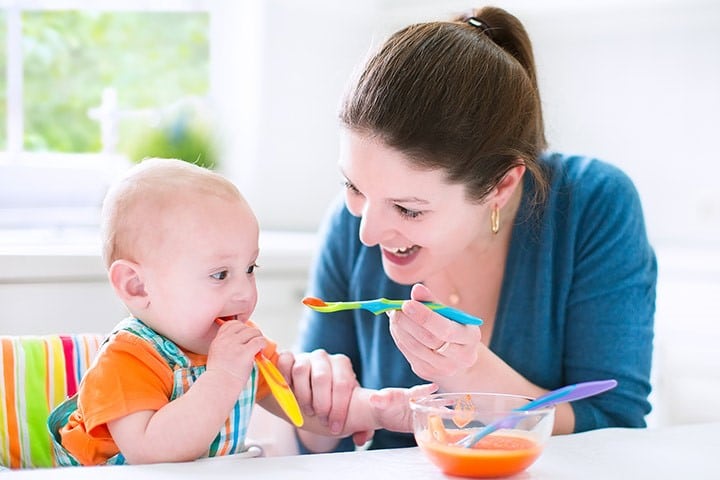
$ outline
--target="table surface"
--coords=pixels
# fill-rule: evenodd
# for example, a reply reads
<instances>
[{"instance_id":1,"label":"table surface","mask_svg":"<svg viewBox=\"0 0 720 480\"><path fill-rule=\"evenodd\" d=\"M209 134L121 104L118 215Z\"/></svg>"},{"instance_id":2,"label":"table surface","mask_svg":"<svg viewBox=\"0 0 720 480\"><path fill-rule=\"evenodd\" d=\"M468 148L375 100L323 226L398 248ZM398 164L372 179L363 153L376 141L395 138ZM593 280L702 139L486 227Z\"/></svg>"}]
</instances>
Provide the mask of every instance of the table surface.
<instances>
[{"instance_id":1,"label":"table surface","mask_svg":"<svg viewBox=\"0 0 720 480\"><path fill-rule=\"evenodd\" d=\"M528 470L511 478L518 479L580 479L587 480L617 478L637 480L646 479L719 479L720 473L715 456L720 454L720 438L717 434L720 422L646 429L606 429L570 435L551 437L543 454ZM395 480L408 478L416 480L457 478L445 476L416 448L411 448L297 456L246 458L241 456L219 457L184 463L126 466L74 467L3 472L2 476L23 479L98 479L107 480L131 478L135 480L192 478L213 479L227 478L340 480L351 479Z\"/></svg>"}]
</instances>

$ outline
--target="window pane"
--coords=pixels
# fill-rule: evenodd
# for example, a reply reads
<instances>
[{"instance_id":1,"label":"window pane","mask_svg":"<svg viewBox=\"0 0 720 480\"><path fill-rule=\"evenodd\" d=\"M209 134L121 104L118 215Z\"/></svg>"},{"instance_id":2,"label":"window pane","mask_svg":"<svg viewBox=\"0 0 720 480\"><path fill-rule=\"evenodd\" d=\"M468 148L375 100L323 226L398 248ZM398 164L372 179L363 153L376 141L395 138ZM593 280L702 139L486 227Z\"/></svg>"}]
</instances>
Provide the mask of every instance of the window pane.
<instances>
[{"instance_id":1,"label":"window pane","mask_svg":"<svg viewBox=\"0 0 720 480\"><path fill-rule=\"evenodd\" d=\"M6 81L7 71L7 17L4 10L0 10L0 112L7 112L7 85ZM0 151L4 151L7 147L6 136L7 138L7 115L3 113L0 117Z\"/></svg>"},{"instance_id":2,"label":"window pane","mask_svg":"<svg viewBox=\"0 0 720 480\"><path fill-rule=\"evenodd\" d=\"M124 111L162 107L188 96L203 96L207 94L209 82L208 14L204 13L127 12L109 13L74 11L25 12L23 16L24 78L24 148L28 151L81 152L97 152L101 150L100 122L89 117L88 111L100 105L104 89L113 88L117 93L117 107Z\"/></svg>"}]
</instances>

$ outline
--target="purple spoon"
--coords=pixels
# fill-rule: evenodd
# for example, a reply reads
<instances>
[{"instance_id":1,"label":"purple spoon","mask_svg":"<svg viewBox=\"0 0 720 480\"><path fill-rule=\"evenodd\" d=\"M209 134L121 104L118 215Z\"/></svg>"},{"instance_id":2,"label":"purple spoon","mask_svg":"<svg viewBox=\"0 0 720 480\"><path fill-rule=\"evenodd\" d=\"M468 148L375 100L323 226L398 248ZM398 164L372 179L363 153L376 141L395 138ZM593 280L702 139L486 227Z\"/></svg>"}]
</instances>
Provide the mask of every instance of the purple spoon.
<instances>
[{"instance_id":1,"label":"purple spoon","mask_svg":"<svg viewBox=\"0 0 720 480\"><path fill-rule=\"evenodd\" d=\"M614 388L617 384L617 380L611 379L612 380L590 381L566 386L552 391L514 410L517 412L524 412L559 403L569 402L593 396ZM520 414L510 414L491 423L476 432L469 435L456 442L455 445L467 448L471 447L484 437L497 430L505 428L512 428L525 416Z\"/></svg>"}]
</instances>

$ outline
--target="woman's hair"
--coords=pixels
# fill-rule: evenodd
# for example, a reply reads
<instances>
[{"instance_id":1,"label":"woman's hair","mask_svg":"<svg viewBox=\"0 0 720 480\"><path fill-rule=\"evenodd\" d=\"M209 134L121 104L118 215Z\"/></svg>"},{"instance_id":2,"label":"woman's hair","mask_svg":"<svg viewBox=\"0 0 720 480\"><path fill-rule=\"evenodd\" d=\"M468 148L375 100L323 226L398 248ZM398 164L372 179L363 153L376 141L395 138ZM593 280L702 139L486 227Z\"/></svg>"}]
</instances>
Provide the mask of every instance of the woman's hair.
<instances>
[{"instance_id":1,"label":"woman's hair","mask_svg":"<svg viewBox=\"0 0 720 480\"><path fill-rule=\"evenodd\" d=\"M523 163L536 182L535 201L544 200L547 183L538 159L546 144L533 55L529 37L519 20L500 8L485 7L460 16L449 22L434 22L412 25L393 34L368 61L360 75L344 99L340 113L341 122L350 130L378 137L383 143L406 154L421 168L444 169L450 182L465 184L469 198L479 202L493 190L511 168Z\"/></svg>"}]
</instances>

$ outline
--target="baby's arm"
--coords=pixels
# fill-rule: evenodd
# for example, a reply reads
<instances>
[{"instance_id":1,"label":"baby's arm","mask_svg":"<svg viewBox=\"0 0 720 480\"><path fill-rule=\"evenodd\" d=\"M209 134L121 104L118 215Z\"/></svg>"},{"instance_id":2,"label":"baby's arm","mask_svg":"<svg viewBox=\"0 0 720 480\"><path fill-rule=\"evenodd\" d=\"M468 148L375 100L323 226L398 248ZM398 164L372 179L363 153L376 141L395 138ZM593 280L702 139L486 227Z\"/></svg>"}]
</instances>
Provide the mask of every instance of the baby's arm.
<instances>
[{"instance_id":1,"label":"baby's arm","mask_svg":"<svg viewBox=\"0 0 720 480\"><path fill-rule=\"evenodd\" d=\"M409 404L410 398L428 395L435 392L438 387L432 383L408 388L387 388L380 390L367 389L358 387L353 390L345 424L341 432L331 432L328 424L316 416L305 416L302 430L329 437L342 438L361 432L371 432L380 428L400 432L412 432L412 416ZM285 418L281 411L275 402L266 397L260 403L264 408L277 415Z\"/></svg>"},{"instance_id":2,"label":"baby's arm","mask_svg":"<svg viewBox=\"0 0 720 480\"><path fill-rule=\"evenodd\" d=\"M416 385L411 388L387 388L379 390L366 389L358 387L353 393L344 432L339 436L346 436L361 431L376 430L381 428L398 432L413 432L412 415L409 403L410 398L420 397L434 393L438 387L434 384Z\"/></svg>"},{"instance_id":3,"label":"baby's arm","mask_svg":"<svg viewBox=\"0 0 720 480\"><path fill-rule=\"evenodd\" d=\"M184 461L194 460L205 454L230 412L247 382L253 366L254 355L265 346L265 339L257 328L245 325L241 322L228 322L220 328L209 349L207 369L183 395L156 411L147 410L136 412L108 423L108 427L113 439L129 463L146 463Z\"/></svg>"},{"instance_id":4,"label":"baby's arm","mask_svg":"<svg viewBox=\"0 0 720 480\"><path fill-rule=\"evenodd\" d=\"M438 390L438 386L434 384L423 384L409 388L387 388L377 391L371 390L369 400L372 414L379 428L385 429L398 432L413 432L413 421L412 414L409 402L411 398L417 398L432 394Z\"/></svg>"}]
</instances>

